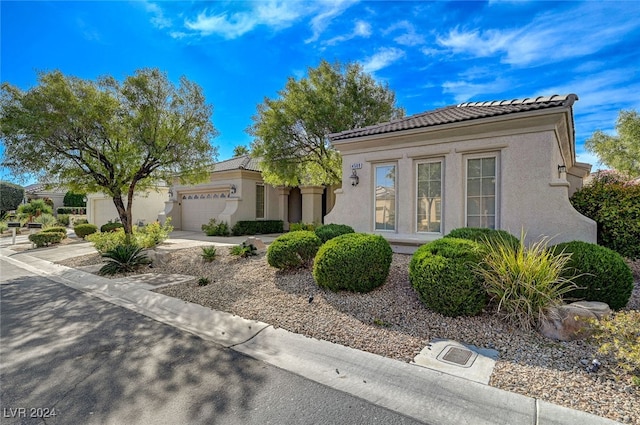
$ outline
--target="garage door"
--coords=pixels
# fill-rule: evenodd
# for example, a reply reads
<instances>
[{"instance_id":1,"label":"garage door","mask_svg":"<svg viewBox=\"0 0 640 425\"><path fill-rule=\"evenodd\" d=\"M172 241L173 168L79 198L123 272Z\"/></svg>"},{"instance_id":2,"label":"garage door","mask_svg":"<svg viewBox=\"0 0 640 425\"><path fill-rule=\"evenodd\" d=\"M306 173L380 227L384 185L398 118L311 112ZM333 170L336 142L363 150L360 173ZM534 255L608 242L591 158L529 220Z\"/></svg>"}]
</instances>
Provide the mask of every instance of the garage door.
<instances>
[{"instance_id":1,"label":"garage door","mask_svg":"<svg viewBox=\"0 0 640 425\"><path fill-rule=\"evenodd\" d=\"M218 215L224 210L228 194L223 192L200 192L196 193L180 193L182 218L182 230L197 231L201 231L201 226L208 223L212 217L218 219Z\"/></svg>"}]
</instances>

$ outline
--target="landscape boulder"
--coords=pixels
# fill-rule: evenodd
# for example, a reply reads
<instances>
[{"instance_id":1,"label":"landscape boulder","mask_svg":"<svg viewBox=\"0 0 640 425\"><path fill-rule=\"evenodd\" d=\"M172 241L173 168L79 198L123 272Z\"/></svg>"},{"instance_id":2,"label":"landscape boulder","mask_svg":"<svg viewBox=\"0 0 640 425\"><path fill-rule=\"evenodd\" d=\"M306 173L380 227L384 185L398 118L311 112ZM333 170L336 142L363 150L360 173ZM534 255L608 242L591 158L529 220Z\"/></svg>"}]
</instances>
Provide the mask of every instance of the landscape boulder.
<instances>
[{"instance_id":1,"label":"landscape boulder","mask_svg":"<svg viewBox=\"0 0 640 425\"><path fill-rule=\"evenodd\" d=\"M589 335L589 329L588 321L591 319L600 319L610 314L611 310L606 303L598 302L581 301L552 308L548 311L547 317L541 321L539 330L545 336L551 339L563 341L568 341L585 338Z\"/></svg>"}]
</instances>

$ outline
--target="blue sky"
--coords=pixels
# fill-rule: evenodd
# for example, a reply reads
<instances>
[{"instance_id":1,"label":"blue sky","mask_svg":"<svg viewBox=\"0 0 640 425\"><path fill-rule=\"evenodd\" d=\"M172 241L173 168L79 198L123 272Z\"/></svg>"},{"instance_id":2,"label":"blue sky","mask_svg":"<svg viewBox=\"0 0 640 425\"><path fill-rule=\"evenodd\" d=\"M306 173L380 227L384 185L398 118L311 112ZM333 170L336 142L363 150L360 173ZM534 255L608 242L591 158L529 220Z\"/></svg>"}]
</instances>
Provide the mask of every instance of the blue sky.
<instances>
[{"instance_id":1,"label":"blue sky","mask_svg":"<svg viewBox=\"0 0 640 425\"><path fill-rule=\"evenodd\" d=\"M364 69L396 92L399 104L410 114L467 101L498 100L557 94L576 93L580 99L574 106L578 160L597 164L597 159L583 150L583 143L597 128L612 134L619 109L640 109L640 1L592 1L582 2L514 1L422 2L406 1L263 1L70 1L1 1L1 51L0 80L27 89L36 83L36 72L60 69L63 73L89 79L109 74L121 80L141 67L160 67L175 82L183 75L202 86L208 102L214 106L213 123L221 134L212 142L219 147L219 160L228 159L235 145L250 145L251 137L244 132L264 97L275 97L289 76L304 77L307 67L316 67L321 60L362 63ZM6 171L1 171L0 179L12 180Z\"/></svg>"}]
</instances>

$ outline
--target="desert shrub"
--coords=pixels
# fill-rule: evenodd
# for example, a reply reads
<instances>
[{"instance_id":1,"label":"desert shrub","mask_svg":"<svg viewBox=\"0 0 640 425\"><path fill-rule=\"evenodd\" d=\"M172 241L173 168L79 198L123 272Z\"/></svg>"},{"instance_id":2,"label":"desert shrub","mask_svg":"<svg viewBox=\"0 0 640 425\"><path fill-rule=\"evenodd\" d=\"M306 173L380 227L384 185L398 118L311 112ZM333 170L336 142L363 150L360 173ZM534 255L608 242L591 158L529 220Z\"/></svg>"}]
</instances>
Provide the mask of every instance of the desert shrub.
<instances>
[{"instance_id":1,"label":"desert shrub","mask_svg":"<svg viewBox=\"0 0 640 425\"><path fill-rule=\"evenodd\" d=\"M83 239L87 236L91 234L96 233L98 230L97 226L92 224L79 224L74 226L74 231L77 237L79 237Z\"/></svg>"},{"instance_id":2,"label":"desert shrub","mask_svg":"<svg viewBox=\"0 0 640 425\"><path fill-rule=\"evenodd\" d=\"M8 225L6 221L0 221L0 233L1 233L5 232L8 228Z\"/></svg>"},{"instance_id":3,"label":"desert shrub","mask_svg":"<svg viewBox=\"0 0 640 425\"><path fill-rule=\"evenodd\" d=\"M31 216L36 216L42 214L46 214L53 215L53 210L50 206L46 204L45 200L41 199L33 199L29 203L20 205L17 209L17 213L22 215Z\"/></svg>"},{"instance_id":4,"label":"desert shrub","mask_svg":"<svg viewBox=\"0 0 640 425\"><path fill-rule=\"evenodd\" d=\"M21 187L10 182L0 181L0 215L4 215L7 211L11 211L16 210L24 199L24 189Z\"/></svg>"},{"instance_id":5,"label":"desert shrub","mask_svg":"<svg viewBox=\"0 0 640 425\"><path fill-rule=\"evenodd\" d=\"M592 337L599 345L599 351L605 354L613 354L615 357L620 367L634 375L634 383L640 386L640 333L639 329L640 317L640 311L634 310L618 312L598 320L591 321L593 332Z\"/></svg>"},{"instance_id":6,"label":"desert shrub","mask_svg":"<svg viewBox=\"0 0 640 425\"><path fill-rule=\"evenodd\" d=\"M216 253L216 247L214 246L204 246L206 247L202 247L202 251L201 255L205 262L211 262L215 260L217 254Z\"/></svg>"},{"instance_id":7,"label":"desert shrub","mask_svg":"<svg viewBox=\"0 0 640 425\"><path fill-rule=\"evenodd\" d=\"M302 266L307 265L312 261L322 243L315 233L310 231L294 231L282 235L275 239L269 246L267 250L267 260L268 264L279 269L289 269Z\"/></svg>"},{"instance_id":8,"label":"desert shrub","mask_svg":"<svg viewBox=\"0 0 640 425\"><path fill-rule=\"evenodd\" d=\"M553 247L553 252L558 253L563 252L572 254L568 263L569 268L565 273L566 277L576 276L572 279L578 287L567 293L567 297L590 301L597 301L606 303L613 309L617 310L625 307L631 296L634 284L631 269L625 262L621 255L614 251L605 247L580 241L573 241L559 244Z\"/></svg>"},{"instance_id":9,"label":"desert shrub","mask_svg":"<svg viewBox=\"0 0 640 425\"><path fill-rule=\"evenodd\" d=\"M84 200L85 194L81 193L76 193L69 191L64 195L63 201L63 205L66 207L86 207L86 203Z\"/></svg>"},{"instance_id":10,"label":"desert shrub","mask_svg":"<svg viewBox=\"0 0 640 425\"><path fill-rule=\"evenodd\" d=\"M142 252L143 248L133 245L118 245L113 249L102 254L102 258L106 258L106 264L100 269L99 273L102 275L112 275L118 273L123 273L135 271L139 266L150 264L151 260Z\"/></svg>"},{"instance_id":11,"label":"desert shrub","mask_svg":"<svg viewBox=\"0 0 640 425\"><path fill-rule=\"evenodd\" d=\"M209 284L210 283L210 279L206 277L200 277L198 280L198 285L201 286L205 286Z\"/></svg>"},{"instance_id":12,"label":"desert shrub","mask_svg":"<svg viewBox=\"0 0 640 425\"><path fill-rule=\"evenodd\" d=\"M590 184L575 192L570 199L574 208L582 214L597 222L597 243L617 252L621 255L633 259L640 259L640 185L627 184L616 179L611 179L610 175L605 174L597 178Z\"/></svg>"},{"instance_id":13,"label":"desert shrub","mask_svg":"<svg viewBox=\"0 0 640 425\"><path fill-rule=\"evenodd\" d=\"M502 243L507 242L517 246L519 245L519 239L508 232L504 230L500 230L485 228L479 228L465 227L452 230L450 233L444 236L446 238L455 238L466 239L482 243L488 242L489 243L498 242Z\"/></svg>"},{"instance_id":14,"label":"desert shrub","mask_svg":"<svg viewBox=\"0 0 640 425\"><path fill-rule=\"evenodd\" d=\"M160 244L168 238L170 233L174 230L171 224L171 218L169 217L162 226L157 220L144 226L133 229L133 233L137 245L144 248L152 248Z\"/></svg>"},{"instance_id":15,"label":"desert shrub","mask_svg":"<svg viewBox=\"0 0 640 425\"><path fill-rule=\"evenodd\" d=\"M47 228L56 226L57 222L57 220L53 215L49 214L42 214L40 215L32 218L32 222L42 224L42 228Z\"/></svg>"},{"instance_id":16,"label":"desert shrub","mask_svg":"<svg viewBox=\"0 0 640 425\"><path fill-rule=\"evenodd\" d=\"M39 232L34 234L29 235L28 239L38 247L48 246L51 244L59 243L66 235L66 231L64 234L60 232Z\"/></svg>"},{"instance_id":17,"label":"desert shrub","mask_svg":"<svg viewBox=\"0 0 640 425\"><path fill-rule=\"evenodd\" d=\"M119 228L111 232L98 232L88 235L85 239L93 244L95 249L101 254L105 253L114 249L118 246L126 244L126 240L125 233L123 228Z\"/></svg>"},{"instance_id":18,"label":"desert shrub","mask_svg":"<svg viewBox=\"0 0 640 425\"><path fill-rule=\"evenodd\" d=\"M239 221L233 226L232 231L233 235L237 236L246 235L281 233L283 232L283 220L261 220L259 221Z\"/></svg>"},{"instance_id":19,"label":"desert shrub","mask_svg":"<svg viewBox=\"0 0 640 425\"><path fill-rule=\"evenodd\" d=\"M327 288L333 291L344 290L359 292L368 292L384 284L388 276L392 258L392 251L388 241L379 235L355 233L348 233L333 238L320 247L314 261L313 276L316 282L320 287Z\"/></svg>"},{"instance_id":20,"label":"desert shrub","mask_svg":"<svg viewBox=\"0 0 640 425\"><path fill-rule=\"evenodd\" d=\"M255 246L251 244L246 244L244 241L242 244L231 247L230 252L231 255L238 256L244 258L251 256L257 255L257 250Z\"/></svg>"},{"instance_id":21,"label":"desert shrub","mask_svg":"<svg viewBox=\"0 0 640 425\"><path fill-rule=\"evenodd\" d=\"M316 227L320 226L314 223L305 223L299 222L301 223L290 223L290 227L289 231L291 232L298 231L314 231Z\"/></svg>"},{"instance_id":22,"label":"desert shrub","mask_svg":"<svg viewBox=\"0 0 640 425\"><path fill-rule=\"evenodd\" d=\"M110 220L110 221L104 224L100 227L100 232L109 232L114 231L119 228L124 228L123 224L119 222L115 222Z\"/></svg>"},{"instance_id":23,"label":"desert shrub","mask_svg":"<svg viewBox=\"0 0 640 425\"><path fill-rule=\"evenodd\" d=\"M229 236L230 232L229 225L225 222L220 222L219 224L215 218L211 218L208 224L203 224L201 227L202 231L208 236Z\"/></svg>"},{"instance_id":24,"label":"desert shrub","mask_svg":"<svg viewBox=\"0 0 640 425\"><path fill-rule=\"evenodd\" d=\"M61 233L63 236L62 240L63 238L64 240L67 236L67 232L65 227L60 227L54 226L56 227L50 227L42 230L41 232L48 233Z\"/></svg>"},{"instance_id":25,"label":"desert shrub","mask_svg":"<svg viewBox=\"0 0 640 425\"><path fill-rule=\"evenodd\" d=\"M550 308L561 304L564 296L575 287L570 278L564 277L567 265L570 258L568 254L555 254L548 250L548 239L543 239L528 246L524 245L524 233L517 248L509 241L487 245L482 264L474 268L483 277L486 290L490 297L497 305L497 311L509 323L526 330L533 329L540 320L546 317Z\"/></svg>"},{"instance_id":26,"label":"desert shrub","mask_svg":"<svg viewBox=\"0 0 640 425\"><path fill-rule=\"evenodd\" d=\"M343 234L351 233L355 232L353 228L347 225L339 224L328 224L320 226L315 229L315 234L321 239L322 243L326 243L327 241Z\"/></svg>"},{"instance_id":27,"label":"desert shrub","mask_svg":"<svg viewBox=\"0 0 640 425\"><path fill-rule=\"evenodd\" d=\"M70 223L70 215L68 214L58 214L56 218L59 225L66 226L68 226Z\"/></svg>"},{"instance_id":28,"label":"desert shrub","mask_svg":"<svg viewBox=\"0 0 640 425\"><path fill-rule=\"evenodd\" d=\"M428 243L422 246L414 253L409 266L409 276L411 284L418 294L422 302L429 308L437 312L450 317L465 316L472 316L480 313L486 304L486 295L481 276L474 272L474 267L481 262L483 249L481 244L472 240L448 237Z\"/></svg>"},{"instance_id":29,"label":"desert shrub","mask_svg":"<svg viewBox=\"0 0 640 425\"><path fill-rule=\"evenodd\" d=\"M85 224L89 224L88 220L87 219L77 218L79 219L74 219L74 226L76 225Z\"/></svg>"}]
</instances>

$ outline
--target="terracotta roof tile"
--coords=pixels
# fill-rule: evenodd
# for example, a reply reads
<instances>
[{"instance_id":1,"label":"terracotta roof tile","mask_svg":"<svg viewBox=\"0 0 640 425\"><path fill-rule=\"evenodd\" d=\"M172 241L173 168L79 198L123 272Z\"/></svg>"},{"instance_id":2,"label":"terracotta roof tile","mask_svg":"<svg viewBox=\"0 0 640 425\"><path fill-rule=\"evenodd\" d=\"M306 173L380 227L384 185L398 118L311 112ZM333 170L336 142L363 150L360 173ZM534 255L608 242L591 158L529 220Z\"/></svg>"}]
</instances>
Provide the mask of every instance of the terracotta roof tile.
<instances>
[{"instance_id":1,"label":"terracotta roof tile","mask_svg":"<svg viewBox=\"0 0 640 425\"><path fill-rule=\"evenodd\" d=\"M522 112L555 107L571 106L579 98L574 94L563 95L543 96L533 98L480 102L468 102L457 105L440 108L395 120L358 129L349 130L328 135L331 141L344 140L359 137L440 125Z\"/></svg>"},{"instance_id":2,"label":"terracotta roof tile","mask_svg":"<svg viewBox=\"0 0 640 425\"><path fill-rule=\"evenodd\" d=\"M213 172L221 171L225 171L241 169L252 171L261 171L259 164L259 160L253 158L248 155L244 155L242 156L236 157L223 161L214 164Z\"/></svg>"}]
</instances>

